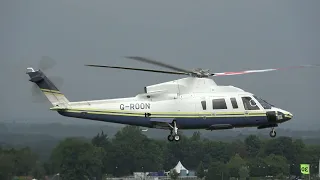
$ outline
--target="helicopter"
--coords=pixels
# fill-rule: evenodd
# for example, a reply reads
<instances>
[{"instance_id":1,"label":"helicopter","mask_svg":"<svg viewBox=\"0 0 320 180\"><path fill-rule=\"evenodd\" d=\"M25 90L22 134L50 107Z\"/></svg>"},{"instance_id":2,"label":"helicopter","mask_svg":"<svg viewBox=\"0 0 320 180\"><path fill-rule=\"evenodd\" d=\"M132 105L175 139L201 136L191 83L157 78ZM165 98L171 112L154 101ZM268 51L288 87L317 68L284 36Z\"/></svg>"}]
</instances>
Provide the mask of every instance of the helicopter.
<instances>
[{"instance_id":1,"label":"helicopter","mask_svg":"<svg viewBox=\"0 0 320 180\"><path fill-rule=\"evenodd\" d=\"M131 97L108 99L70 102L66 97L45 74L41 69L35 70L31 66L26 69L30 79L52 104L51 110L58 112L62 116L114 123L139 126L146 128L152 128L169 130L168 141L180 141L179 129L192 130L198 129L213 130L220 130L237 128L254 127L258 129L272 128L269 134L272 138L276 137L275 127L292 119L293 114L283 109L278 108L254 94L234 86L222 86L217 84L211 77L238 75L308 67L319 67L320 65L309 65L293 66L285 68L278 68L232 72L212 73L208 70L199 68L188 70L148 58L137 56L130 56L126 58L170 69L170 71L162 70L90 64L84 66L93 67L108 68L139 71L188 76L183 78L147 86L144 87L144 92Z\"/></svg>"}]
</instances>

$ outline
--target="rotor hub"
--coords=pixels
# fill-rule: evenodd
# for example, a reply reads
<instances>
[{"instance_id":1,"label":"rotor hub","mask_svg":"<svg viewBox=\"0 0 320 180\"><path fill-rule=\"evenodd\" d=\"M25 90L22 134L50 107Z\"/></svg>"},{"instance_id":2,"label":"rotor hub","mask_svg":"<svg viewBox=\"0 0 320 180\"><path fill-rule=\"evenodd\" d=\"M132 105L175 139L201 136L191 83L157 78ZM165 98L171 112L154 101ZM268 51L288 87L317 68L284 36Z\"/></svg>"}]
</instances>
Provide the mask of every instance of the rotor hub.
<instances>
[{"instance_id":1,"label":"rotor hub","mask_svg":"<svg viewBox=\"0 0 320 180\"><path fill-rule=\"evenodd\" d=\"M209 77L211 74L209 69L208 69L197 68L193 70L193 76L198 77Z\"/></svg>"}]
</instances>

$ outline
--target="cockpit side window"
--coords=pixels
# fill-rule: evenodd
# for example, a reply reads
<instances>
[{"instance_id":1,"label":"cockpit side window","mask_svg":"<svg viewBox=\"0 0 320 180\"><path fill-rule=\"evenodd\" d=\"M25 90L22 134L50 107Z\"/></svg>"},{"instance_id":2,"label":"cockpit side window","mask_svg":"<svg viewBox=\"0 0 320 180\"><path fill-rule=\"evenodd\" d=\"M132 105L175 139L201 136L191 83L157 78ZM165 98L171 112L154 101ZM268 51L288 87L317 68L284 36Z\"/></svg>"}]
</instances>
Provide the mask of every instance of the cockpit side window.
<instances>
[{"instance_id":1,"label":"cockpit side window","mask_svg":"<svg viewBox=\"0 0 320 180\"><path fill-rule=\"evenodd\" d=\"M261 105L264 109L271 109L273 105L269 104L269 103L262 99L257 97L258 96L253 96Z\"/></svg>"},{"instance_id":2,"label":"cockpit side window","mask_svg":"<svg viewBox=\"0 0 320 180\"><path fill-rule=\"evenodd\" d=\"M242 97L242 99L245 110L260 110L260 109L254 100L255 99L253 99L250 97Z\"/></svg>"}]
</instances>

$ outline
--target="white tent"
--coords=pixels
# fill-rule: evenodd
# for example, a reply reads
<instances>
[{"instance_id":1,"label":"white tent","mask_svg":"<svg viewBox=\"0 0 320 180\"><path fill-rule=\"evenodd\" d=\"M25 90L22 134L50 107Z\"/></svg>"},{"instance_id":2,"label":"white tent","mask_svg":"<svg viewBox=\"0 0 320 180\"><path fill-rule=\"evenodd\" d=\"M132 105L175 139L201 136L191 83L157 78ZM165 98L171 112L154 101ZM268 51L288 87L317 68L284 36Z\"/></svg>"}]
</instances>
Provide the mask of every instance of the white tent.
<instances>
[{"instance_id":1,"label":"white tent","mask_svg":"<svg viewBox=\"0 0 320 180\"><path fill-rule=\"evenodd\" d=\"M187 175L189 172L181 163L180 160L177 165L173 168L174 170L175 168L176 172L180 173L181 170L186 170Z\"/></svg>"}]
</instances>

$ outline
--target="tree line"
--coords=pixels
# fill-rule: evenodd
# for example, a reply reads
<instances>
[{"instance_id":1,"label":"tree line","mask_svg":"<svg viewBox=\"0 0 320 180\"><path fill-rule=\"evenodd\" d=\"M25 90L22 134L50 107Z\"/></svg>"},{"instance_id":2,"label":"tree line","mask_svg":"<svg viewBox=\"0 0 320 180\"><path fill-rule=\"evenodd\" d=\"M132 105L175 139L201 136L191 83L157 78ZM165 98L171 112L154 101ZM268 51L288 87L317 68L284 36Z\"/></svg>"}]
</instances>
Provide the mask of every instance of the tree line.
<instances>
[{"instance_id":1,"label":"tree line","mask_svg":"<svg viewBox=\"0 0 320 180\"><path fill-rule=\"evenodd\" d=\"M273 139L262 139L254 135L249 135L244 141L236 140L232 142L224 142L211 139L202 138L200 132L195 132L190 138L181 134L181 140L178 142L169 142L166 140L161 140L151 139L142 133L139 127L131 126L126 126L117 132L113 138L109 138L108 134L102 131L91 139L79 138L67 138L58 143L52 151L49 159L45 161L40 161L37 154L31 151L28 147L16 149L14 148L0 148L0 179L7 180L11 180L13 176L32 176L38 179L44 179L45 175L53 175L59 173L60 179L76 180L97 178L95 179L103 179L106 175L117 177L131 175L135 172L157 172L161 170L170 171L180 160L187 169L196 171L196 175L201 178L210 179L218 179L232 177L238 178L253 177L300 175L300 163L307 163L311 164L311 173L316 174L318 171L318 163L320 156L320 145L308 145L299 139L293 139L289 137L280 137ZM166 137L165 130L163 136Z\"/></svg>"}]
</instances>

